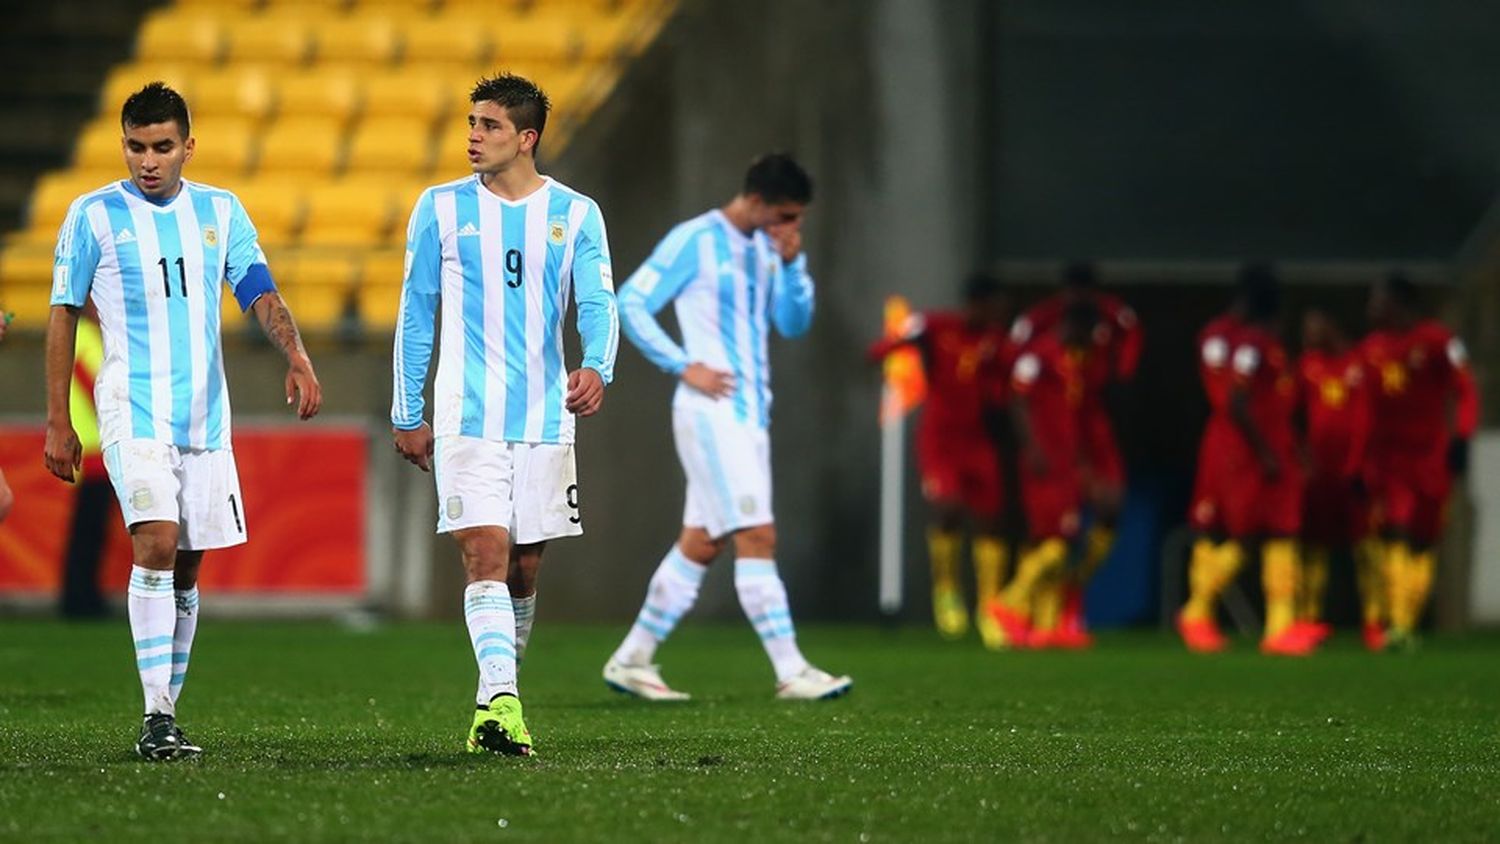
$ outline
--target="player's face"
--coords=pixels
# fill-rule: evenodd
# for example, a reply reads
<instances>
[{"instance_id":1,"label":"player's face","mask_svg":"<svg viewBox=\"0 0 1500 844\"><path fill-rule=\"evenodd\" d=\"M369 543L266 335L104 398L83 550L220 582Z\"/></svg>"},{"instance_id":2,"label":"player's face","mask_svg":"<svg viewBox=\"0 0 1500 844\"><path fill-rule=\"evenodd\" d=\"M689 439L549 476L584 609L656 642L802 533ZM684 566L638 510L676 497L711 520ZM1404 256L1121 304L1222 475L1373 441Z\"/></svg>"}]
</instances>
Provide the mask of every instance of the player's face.
<instances>
[{"instance_id":1,"label":"player's face","mask_svg":"<svg viewBox=\"0 0 1500 844\"><path fill-rule=\"evenodd\" d=\"M1371 296L1367 308L1367 315L1371 323L1378 326L1388 325L1392 320L1394 308L1394 301L1384 286L1376 285L1372 290Z\"/></svg>"},{"instance_id":2,"label":"player's face","mask_svg":"<svg viewBox=\"0 0 1500 844\"><path fill-rule=\"evenodd\" d=\"M1010 311L1009 304L1005 297L998 295L969 300L967 305L970 318L974 323L985 325L1004 325L1010 323Z\"/></svg>"},{"instance_id":3,"label":"player's face","mask_svg":"<svg viewBox=\"0 0 1500 844\"><path fill-rule=\"evenodd\" d=\"M497 173L506 169L524 154L532 154L539 134L533 129L518 130L503 107L492 101L482 101L473 105L469 118L468 155L471 167L475 173Z\"/></svg>"},{"instance_id":4,"label":"player's face","mask_svg":"<svg viewBox=\"0 0 1500 844\"><path fill-rule=\"evenodd\" d=\"M184 164L191 159L194 147L193 139L184 137L179 125L175 120L151 125L126 127L122 143L124 156L132 183L146 196L153 198L169 198L176 195L180 185L181 174Z\"/></svg>"},{"instance_id":5,"label":"player's face","mask_svg":"<svg viewBox=\"0 0 1500 844\"><path fill-rule=\"evenodd\" d=\"M795 230L799 231L805 214L806 207L805 203L791 202L769 203L757 196L752 196L755 228L764 229Z\"/></svg>"},{"instance_id":6,"label":"player's face","mask_svg":"<svg viewBox=\"0 0 1500 844\"><path fill-rule=\"evenodd\" d=\"M1330 342L1330 325L1328 319L1322 312L1314 310L1304 313L1302 327L1302 346L1309 349L1319 349L1326 348Z\"/></svg>"}]
</instances>

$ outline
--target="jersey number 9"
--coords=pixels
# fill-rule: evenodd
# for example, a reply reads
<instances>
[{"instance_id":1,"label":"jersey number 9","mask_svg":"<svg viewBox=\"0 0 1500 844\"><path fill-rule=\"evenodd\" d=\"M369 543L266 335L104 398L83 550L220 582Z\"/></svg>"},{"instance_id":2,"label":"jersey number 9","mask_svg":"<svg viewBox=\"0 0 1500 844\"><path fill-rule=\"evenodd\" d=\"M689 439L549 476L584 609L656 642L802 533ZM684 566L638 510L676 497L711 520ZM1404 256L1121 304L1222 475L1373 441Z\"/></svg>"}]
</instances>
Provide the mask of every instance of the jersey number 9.
<instances>
[{"instance_id":1,"label":"jersey number 9","mask_svg":"<svg viewBox=\"0 0 1500 844\"><path fill-rule=\"evenodd\" d=\"M524 259L522 253L516 249L510 249L505 252L504 260L506 272L511 274L514 278L507 278L506 283L511 288L521 288L524 278Z\"/></svg>"}]
</instances>

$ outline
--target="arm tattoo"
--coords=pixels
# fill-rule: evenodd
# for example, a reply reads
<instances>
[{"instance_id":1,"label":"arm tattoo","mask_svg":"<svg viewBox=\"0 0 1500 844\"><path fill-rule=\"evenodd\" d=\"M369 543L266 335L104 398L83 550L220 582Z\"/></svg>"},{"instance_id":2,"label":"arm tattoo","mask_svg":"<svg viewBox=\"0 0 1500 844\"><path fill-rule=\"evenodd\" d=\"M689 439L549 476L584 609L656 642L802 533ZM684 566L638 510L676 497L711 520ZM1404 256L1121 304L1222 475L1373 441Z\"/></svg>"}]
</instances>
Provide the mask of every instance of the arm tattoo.
<instances>
[{"instance_id":1,"label":"arm tattoo","mask_svg":"<svg viewBox=\"0 0 1500 844\"><path fill-rule=\"evenodd\" d=\"M294 354L307 355L296 325L289 310L279 295L275 293L268 293L261 297L256 308L258 318L266 334L289 360Z\"/></svg>"}]
</instances>

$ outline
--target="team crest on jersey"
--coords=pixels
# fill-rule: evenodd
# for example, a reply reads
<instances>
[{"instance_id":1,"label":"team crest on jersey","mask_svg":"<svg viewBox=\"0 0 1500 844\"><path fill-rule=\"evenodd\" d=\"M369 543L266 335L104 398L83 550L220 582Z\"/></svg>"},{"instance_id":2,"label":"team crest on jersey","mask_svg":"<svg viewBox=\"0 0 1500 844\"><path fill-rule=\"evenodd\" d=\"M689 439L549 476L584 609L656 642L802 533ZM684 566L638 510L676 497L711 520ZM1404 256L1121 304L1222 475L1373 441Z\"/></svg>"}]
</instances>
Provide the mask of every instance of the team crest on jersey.
<instances>
[{"instance_id":1,"label":"team crest on jersey","mask_svg":"<svg viewBox=\"0 0 1500 844\"><path fill-rule=\"evenodd\" d=\"M209 247L215 247L218 242L217 228L213 225L208 225L203 227L202 231L204 244Z\"/></svg>"},{"instance_id":2,"label":"team crest on jersey","mask_svg":"<svg viewBox=\"0 0 1500 844\"><path fill-rule=\"evenodd\" d=\"M563 245L566 239L567 231L565 223L561 218L555 218L549 222L549 241L555 245Z\"/></svg>"}]
</instances>

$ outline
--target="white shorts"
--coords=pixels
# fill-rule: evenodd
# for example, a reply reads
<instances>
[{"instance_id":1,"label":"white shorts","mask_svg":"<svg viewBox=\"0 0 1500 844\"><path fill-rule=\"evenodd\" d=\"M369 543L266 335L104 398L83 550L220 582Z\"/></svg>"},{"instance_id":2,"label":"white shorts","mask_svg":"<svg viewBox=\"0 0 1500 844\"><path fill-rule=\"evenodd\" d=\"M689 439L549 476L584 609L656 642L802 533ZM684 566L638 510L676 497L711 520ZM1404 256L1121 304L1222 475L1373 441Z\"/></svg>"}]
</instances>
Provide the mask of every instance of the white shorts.
<instances>
[{"instance_id":1,"label":"white shorts","mask_svg":"<svg viewBox=\"0 0 1500 844\"><path fill-rule=\"evenodd\" d=\"M683 523L685 527L703 527L712 538L719 538L737 530L773 523L771 487L769 434L765 428L728 419L712 412L687 408L673 409L675 446L687 480Z\"/></svg>"},{"instance_id":2,"label":"white shorts","mask_svg":"<svg viewBox=\"0 0 1500 844\"><path fill-rule=\"evenodd\" d=\"M179 550L207 550L233 546L246 542L245 512L232 450L197 450L146 439L128 439L115 442L102 451L107 471L119 501L127 528L143 522L162 521L179 525Z\"/></svg>"},{"instance_id":3,"label":"white shorts","mask_svg":"<svg viewBox=\"0 0 1500 844\"><path fill-rule=\"evenodd\" d=\"M463 436L443 436L435 441L434 468L439 510L437 532L442 533L478 526L497 526L507 529L514 544L527 544L582 534L573 444L515 443Z\"/></svg>"}]
</instances>

